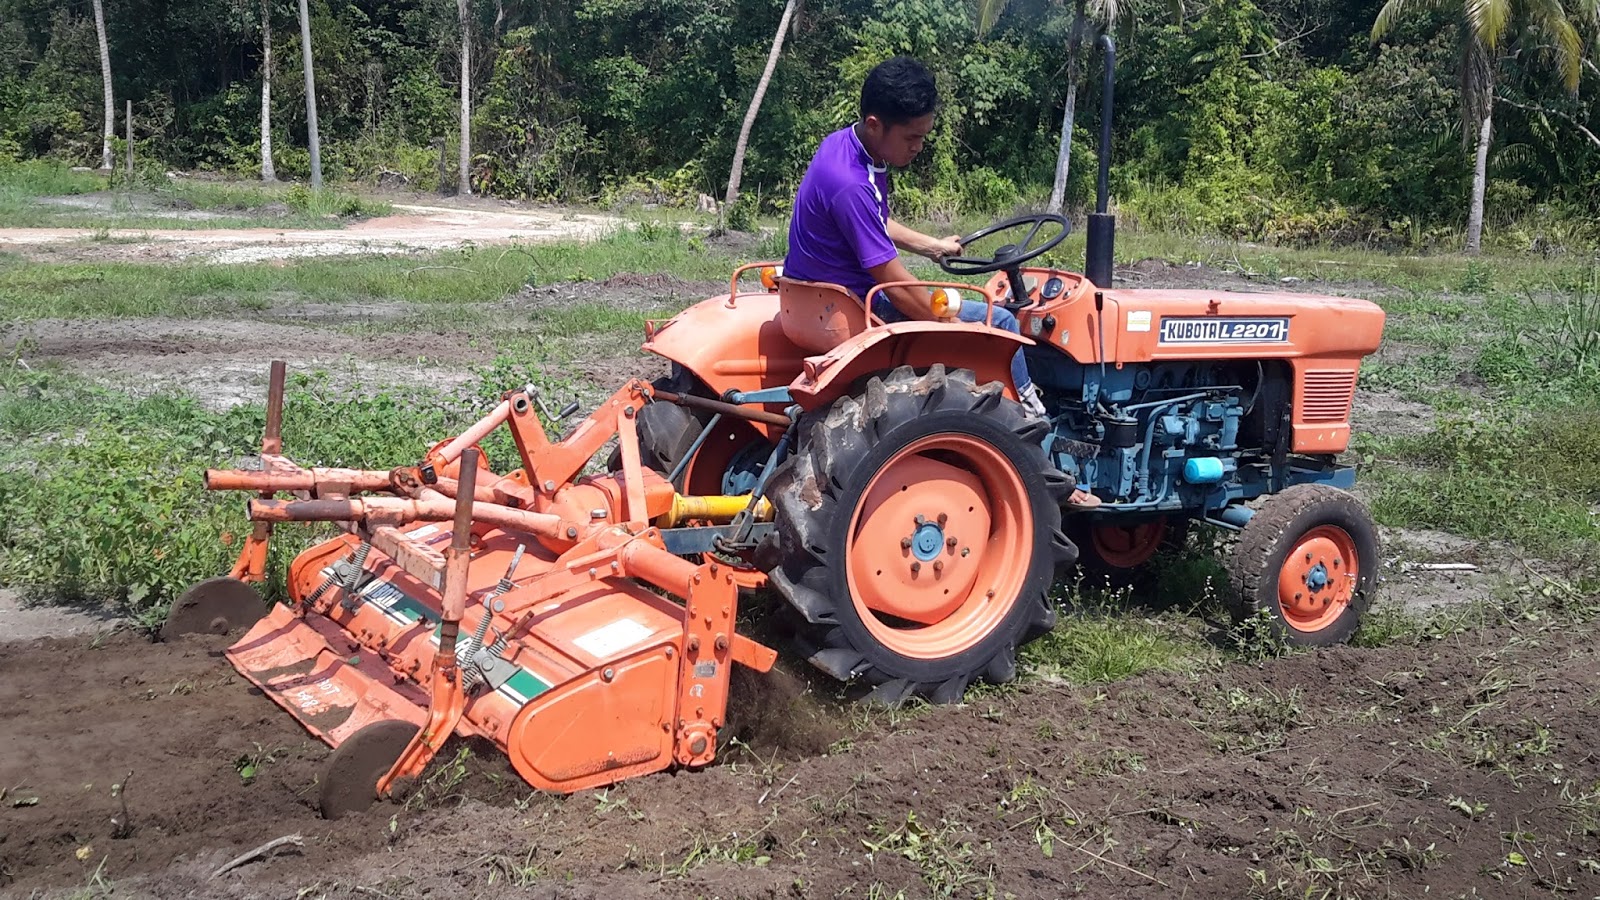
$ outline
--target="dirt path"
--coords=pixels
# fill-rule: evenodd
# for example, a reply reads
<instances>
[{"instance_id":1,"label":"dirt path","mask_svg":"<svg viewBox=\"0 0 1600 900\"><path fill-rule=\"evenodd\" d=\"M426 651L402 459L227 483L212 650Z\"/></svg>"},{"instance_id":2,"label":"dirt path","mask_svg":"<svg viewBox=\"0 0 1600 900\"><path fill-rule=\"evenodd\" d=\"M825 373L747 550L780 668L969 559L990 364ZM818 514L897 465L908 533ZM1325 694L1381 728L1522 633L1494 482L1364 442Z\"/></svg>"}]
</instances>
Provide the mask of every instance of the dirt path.
<instances>
[{"instance_id":1,"label":"dirt path","mask_svg":"<svg viewBox=\"0 0 1600 900\"><path fill-rule=\"evenodd\" d=\"M391 253L458 248L464 245L590 239L618 226L622 220L614 216L556 209L523 211L471 209L395 204L396 215L366 220L338 230L258 228L239 229L166 229L0 228L0 248L60 253L69 249L61 245L89 245L94 257L138 260L194 258L221 264L365 253Z\"/></svg>"}]
</instances>

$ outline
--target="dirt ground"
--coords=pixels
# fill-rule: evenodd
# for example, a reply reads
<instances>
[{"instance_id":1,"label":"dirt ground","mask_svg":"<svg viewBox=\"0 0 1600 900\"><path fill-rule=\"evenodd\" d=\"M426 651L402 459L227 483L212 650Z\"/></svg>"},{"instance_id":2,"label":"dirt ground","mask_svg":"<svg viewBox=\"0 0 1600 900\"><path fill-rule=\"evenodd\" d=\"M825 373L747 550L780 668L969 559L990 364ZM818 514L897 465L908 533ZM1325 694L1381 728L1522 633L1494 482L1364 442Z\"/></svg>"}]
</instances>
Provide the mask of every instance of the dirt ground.
<instances>
[{"instance_id":1,"label":"dirt ground","mask_svg":"<svg viewBox=\"0 0 1600 900\"><path fill-rule=\"evenodd\" d=\"M231 669L214 637L155 644L122 623L80 611L24 609L0 592L0 897L483 897L872 897L994 894L1021 897L1600 897L1600 653L1586 634L1548 630L1477 632L1409 647L1332 650L1189 675L1142 676L1107 687L1075 688L1043 682L973 695L965 705L870 715L816 698L796 676L743 686L759 722L719 765L565 797L531 795L494 753L475 747L460 769L442 763L408 800L330 824L314 813L317 773L329 752ZM259 399L268 361L289 352L294 365L324 365L364 384L446 384L495 352L466 333L434 333L424 360L400 333L359 333L350 326L403 322L417 312L401 302L360 306L282 306L239 319L47 321L7 327L0 341L8 354L25 335L29 364L61 366L130 389L183 384L216 408ZM1391 530L1386 536L1384 602L1419 607L1483 597L1527 578L1492 548L1441 533ZM688 303L715 287L623 278L596 285L535 288L497 304L534 320L540 309L601 295L624 304ZM637 355L638 335L583 346L562 372L607 393L625 377L660 375L664 364ZM1126 273L1142 286L1251 287L1235 275L1150 264ZM1357 426L1371 431L1415 427L1422 410L1397 397L1362 393ZM215 878L211 873L237 855L289 834L301 838ZM137 253L186 252L167 236ZM1478 565L1472 572L1427 568L1442 562Z\"/></svg>"},{"instance_id":2,"label":"dirt ground","mask_svg":"<svg viewBox=\"0 0 1600 900\"><path fill-rule=\"evenodd\" d=\"M394 253L457 248L469 244L546 241L594 238L619 225L621 220L611 215L554 210L422 205L409 203L393 205L396 214L357 222L339 230L270 228L208 229L0 228L0 249L15 250L41 260L58 261L86 259L140 261L187 259L225 264L353 254Z\"/></svg>"},{"instance_id":3,"label":"dirt ground","mask_svg":"<svg viewBox=\"0 0 1600 900\"><path fill-rule=\"evenodd\" d=\"M700 897L969 896L980 887L1019 897L1239 898L1257 896L1438 897L1600 896L1600 653L1586 634L1477 632L1419 649L1331 650L1187 677L1147 675L1098 689L1037 684L878 721L827 749L808 736L850 731L842 712L800 701L791 705L788 746L756 745L707 770L652 777L567 798L523 794L511 774L487 755L458 782L331 823L313 811L315 780L326 750L232 672L215 637L159 645L132 634L11 644L0 657L0 721L9 737L0 756L0 894L63 897L114 879L117 897L423 897L427 896ZM216 878L211 873L237 855L287 834L303 840Z\"/></svg>"}]
</instances>

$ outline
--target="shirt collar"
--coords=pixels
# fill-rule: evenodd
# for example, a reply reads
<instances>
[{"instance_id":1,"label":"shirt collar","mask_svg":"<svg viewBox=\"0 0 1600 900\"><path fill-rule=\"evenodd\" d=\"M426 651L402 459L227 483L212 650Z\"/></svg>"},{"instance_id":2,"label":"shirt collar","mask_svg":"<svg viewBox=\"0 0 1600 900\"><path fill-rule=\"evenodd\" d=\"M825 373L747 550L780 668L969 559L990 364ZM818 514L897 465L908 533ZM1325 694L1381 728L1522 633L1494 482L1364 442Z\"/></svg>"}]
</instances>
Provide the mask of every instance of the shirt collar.
<instances>
[{"instance_id":1,"label":"shirt collar","mask_svg":"<svg viewBox=\"0 0 1600 900\"><path fill-rule=\"evenodd\" d=\"M853 143L857 150L859 159L866 164L870 170L876 173L882 173L887 172L887 165L878 165L864 146L856 130L857 125L853 124L847 128Z\"/></svg>"}]
</instances>

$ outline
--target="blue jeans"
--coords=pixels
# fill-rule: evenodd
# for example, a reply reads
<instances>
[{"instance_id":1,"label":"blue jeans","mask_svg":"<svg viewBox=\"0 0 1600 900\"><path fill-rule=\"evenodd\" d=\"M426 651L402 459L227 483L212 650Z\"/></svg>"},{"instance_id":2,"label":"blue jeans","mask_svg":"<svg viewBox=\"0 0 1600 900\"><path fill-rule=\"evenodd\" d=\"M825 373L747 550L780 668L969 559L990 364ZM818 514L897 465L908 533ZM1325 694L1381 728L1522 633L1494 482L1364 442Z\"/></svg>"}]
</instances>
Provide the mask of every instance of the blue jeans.
<instances>
[{"instance_id":1,"label":"blue jeans","mask_svg":"<svg viewBox=\"0 0 1600 900\"><path fill-rule=\"evenodd\" d=\"M1031 377L1028 372L1022 349L1019 348L1012 359L1011 372L1015 387L1019 393L1032 385ZM997 304L993 309L991 327L1020 335L1020 323L1011 311ZM961 322L982 323L988 313L986 304L974 301L972 297L965 297L958 318ZM908 317L903 314L880 294L873 300L873 312L886 323L908 321Z\"/></svg>"}]
</instances>

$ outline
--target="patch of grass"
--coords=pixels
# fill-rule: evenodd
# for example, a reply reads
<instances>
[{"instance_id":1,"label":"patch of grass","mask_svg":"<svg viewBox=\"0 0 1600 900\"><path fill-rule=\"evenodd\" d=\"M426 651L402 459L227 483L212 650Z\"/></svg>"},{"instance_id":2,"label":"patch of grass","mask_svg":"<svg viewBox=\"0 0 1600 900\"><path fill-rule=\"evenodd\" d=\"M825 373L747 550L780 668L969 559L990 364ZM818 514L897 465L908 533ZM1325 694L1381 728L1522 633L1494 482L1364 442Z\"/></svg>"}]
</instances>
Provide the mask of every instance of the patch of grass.
<instances>
[{"instance_id":1,"label":"patch of grass","mask_svg":"<svg viewBox=\"0 0 1600 900\"><path fill-rule=\"evenodd\" d=\"M1022 659L1041 675L1062 679L1075 684L1089 684L1116 681L1149 671L1181 671L1194 667L1204 647L1174 637L1169 629L1152 620L1131 613L1109 614L1065 615L1051 632L1022 649Z\"/></svg>"},{"instance_id":2,"label":"patch of grass","mask_svg":"<svg viewBox=\"0 0 1600 900\"><path fill-rule=\"evenodd\" d=\"M643 334L645 319L670 318L677 310L664 308L648 311L623 308L597 303L580 303L543 311L538 314L535 321L540 332L553 337L569 338L592 334Z\"/></svg>"},{"instance_id":3,"label":"patch of grass","mask_svg":"<svg viewBox=\"0 0 1600 900\"><path fill-rule=\"evenodd\" d=\"M228 571L239 549L224 537L246 533L238 496L203 491L201 477L204 468L247 466L257 452L266 413L261 405L241 406L219 413L204 409L191 397L160 394L137 400L60 375L11 370L0 383L0 470L15 476L15 487L0 497L0 581L36 599L112 603L153 622L173 597L195 581ZM409 391L406 396L335 389L324 376L293 374L287 391L284 441L292 457L320 465L383 469L419 458L431 444L479 418L509 386L534 382L560 397L571 393L509 360L480 370L475 384L461 396ZM317 527L280 530L268 568L277 579L302 544L326 532ZM483 444L491 463L504 472L516 467L515 449L502 429ZM275 597L283 588L275 580L267 589Z\"/></svg>"},{"instance_id":4,"label":"patch of grass","mask_svg":"<svg viewBox=\"0 0 1600 900\"><path fill-rule=\"evenodd\" d=\"M1372 509L1378 520L1388 525L1433 527L1472 538L1507 540L1533 552L1582 560L1600 541L1600 519L1592 511L1600 500L1600 404L1589 402L1535 415L1519 409L1497 408L1445 419L1436 430L1420 436L1384 438L1362 437L1357 449L1374 462L1364 473L1365 483L1373 489Z\"/></svg>"},{"instance_id":5,"label":"patch of grass","mask_svg":"<svg viewBox=\"0 0 1600 900\"><path fill-rule=\"evenodd\" d=\"M973 834L963 826L943 820L931 827L919 820L914 812L907 812L905 821L893 829L875 822L870 828L872 839L861 839L869 860L878 855L903 857L919 869L928 888L935 896L951 896L957 893L984 893L980 886L987 884L992 892L993 870L984 867L978 858L981 851L989 849L987 843L981 845L965 836Z\"/></svg>"},{"instance_id":6,"label":"patch of grass","mask_svg":"<svg viewBox=\"0 0 1600 900\"><path fill-rule=\"evenodd\" d=\"M1290 732L1308 727L1300 688L1291 688L1282 692L1260 685L1255 692L1239 687L1231 688L1222 696L1197 698L1207 717L1204 722L1194 724L1211 737L1218 752L1251 754L1283 747Z\"/></svg>"},{"instance_id":7,"label":"patch of grass","mask_svg":"<svg viewBox=\"0 0 1600 900\"><path fill-rule=\"evenodd\" d=\"M385 215L393 211L390 204L332 188L314 192L303 185L268 185L169 179L158 170L130 184L120 176L112 182L97 172L75 172L62 163L42 159L0 164L0 224L9 227L70 227L124 229L149 228L190 229L257 227L266 224L303 228L340 227L336 219ZM74 196L108 190L115 184L115 194L105 195L97 209L39 202L42 198ZM177 214L189 210L240 215L187 217Z\"/></svg>"},{"instance_id":8,"label":"patch of grass","mask_svg":"<svg viewBox=\"0 0 1600 900\"><path fill-rule=\"evenodd\" d=\"M323 303L391 301L450 304L496 302L529 285L601 279L623 273L665 273L696 281L727 278L734 258L710 251L692 249L688 238L669 228L647 237L635 229L623 229L598 241L455 250L424 257L354 257L307 259L286 264L213 265L204 263L150 264L107 262L81 263L29 263L18 259L0 260L0 315L8 319L236 315L284 298ZM629 321L642 324L642 312Z\"/></svg>"},{"instance_id":9,"label":"patch of grass","mask_svg":"<svg viewBox=\"0 0 1600 900\"><path fill-rule=\"evenodd\" d=\"M16 162L0 161L0 209L5 209L9 203L41 196L77 195L103 189L107 180L101 175L91 172L75 172L66 164L54 161L36 159Z\"/></svg>"}]
</instances>

